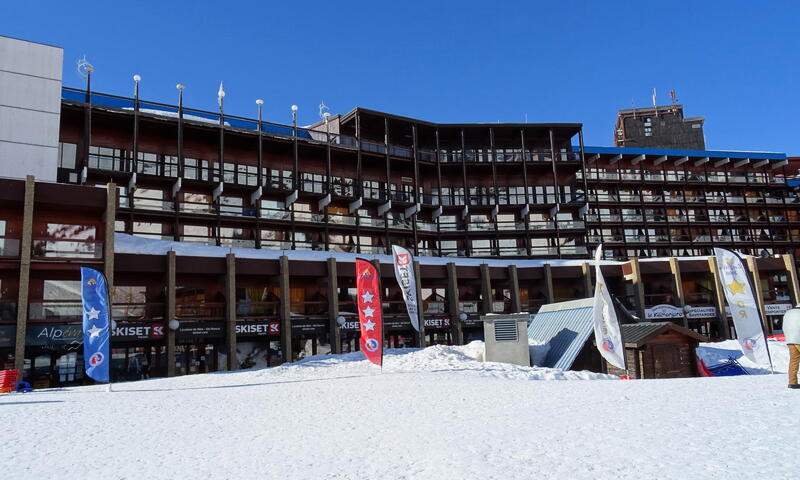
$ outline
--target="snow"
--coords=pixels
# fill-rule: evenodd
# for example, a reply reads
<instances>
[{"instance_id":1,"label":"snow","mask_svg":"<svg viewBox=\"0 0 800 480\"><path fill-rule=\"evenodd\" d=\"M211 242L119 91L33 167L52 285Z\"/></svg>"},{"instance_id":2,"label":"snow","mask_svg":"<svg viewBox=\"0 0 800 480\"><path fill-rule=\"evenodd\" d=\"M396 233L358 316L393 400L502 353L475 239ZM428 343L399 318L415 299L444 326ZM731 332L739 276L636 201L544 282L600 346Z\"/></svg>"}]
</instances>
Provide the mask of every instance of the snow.
<instances>
[{"instance_id":1,"label":"snow","mask_svg":"<svg viewBox=\"0 0 800 480\"><path fill-rule=\"evenodd\" d=\"M784 375L765 375L667 380L592 380L611 376L478 362L484 347L478 342L462 347L433 346L423 350L388 350L382 372L357 353L314 357L276 368L200 375L117 384L110 393L104 385L0 395L5 440L0 461L4 478L467 478L559 478L578 479L704 478L749 479L795 478L797 463L796 437L800 421L796 415L800 392L787 389Z\"/></svg>"},{"instance_id":2,"label":"snow","mask_svg":"<svg viewBox=\"0 0 800 480\"><path fill-rule=\"evenodd\" d=\"M727 341L708 343L700 343L696 351L698 356L703 360L707 367L711 367L725 362L732 358L738 362L751 374L767 374L771 373L768 365L758 365L743 355L737 340L725 340ZM768 346L773 366L775 373L784 373L788 372L789 356L788 349L785 342L778 341L773 339L768 339Z\"/></svg>"}]
</instances>

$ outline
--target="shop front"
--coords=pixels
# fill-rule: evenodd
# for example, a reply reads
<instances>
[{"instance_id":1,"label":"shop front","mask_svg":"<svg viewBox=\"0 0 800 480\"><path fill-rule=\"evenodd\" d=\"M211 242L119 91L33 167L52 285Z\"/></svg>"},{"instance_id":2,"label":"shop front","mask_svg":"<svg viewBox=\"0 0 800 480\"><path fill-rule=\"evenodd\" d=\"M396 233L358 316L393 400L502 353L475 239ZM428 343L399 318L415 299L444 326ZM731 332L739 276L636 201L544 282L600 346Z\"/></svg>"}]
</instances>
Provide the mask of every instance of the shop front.
<instances>
[{"instance_id":1,"label":"shop front","mask_svg":"<svg viewBox=\"0 0 800 480\"><path fill-rule=\"evenodd\" d=\"M213 372L226 370L227 350L224 343L225 326L224 322L204 321L193 321L181 320L176 335L175 358L175 375L182 375Z\"/></svg>"},{"instance_id":2,"label":"shop front","mask_svg":"<svg viewBox=\"0 0 800 480\"><path fill-rule=\"evenodd\" d=\"M116 321L112 333L112 357L110 374L112 382L139 380L166 376L165 325L160 322L146 322Z\"/></svg>"},{"instance_id":3,"label":"shop front","mask_svg":"<svg viewBox=\"0 0 800 480\"><path fill-rule=\"evenodd\" d=\"M282 351L280 337L280 321L276 319L237 321L236 326L237 349L236 354L239 368L261 368L279 365L282 360Z\"/></svg>"},{"instance_id":4,"label":"shop front","mask_svg":"<svg viewBox=\"0 0 800 480\"><path fill-rule=\"evenodd\" d=\"M24 368L22 375L23 380L29 382L35 389L80 385L87 383L88 379L84 375L84 368L81 324L33 324L27 326Z\"/></svg>"},{"instance_id":5,"label":"shop front","mask_svg":"<svg viewBox=\"0 0 800 480\"><path fill-rule=\"evenodd\" d=\"M328 321L327 317L317 316L312 317L298 318L293 318L291 322L292 328L292 345L293 361L312 356L317 355L327 354L331 352L329 329Z\"/></svg>"}]
</instances>

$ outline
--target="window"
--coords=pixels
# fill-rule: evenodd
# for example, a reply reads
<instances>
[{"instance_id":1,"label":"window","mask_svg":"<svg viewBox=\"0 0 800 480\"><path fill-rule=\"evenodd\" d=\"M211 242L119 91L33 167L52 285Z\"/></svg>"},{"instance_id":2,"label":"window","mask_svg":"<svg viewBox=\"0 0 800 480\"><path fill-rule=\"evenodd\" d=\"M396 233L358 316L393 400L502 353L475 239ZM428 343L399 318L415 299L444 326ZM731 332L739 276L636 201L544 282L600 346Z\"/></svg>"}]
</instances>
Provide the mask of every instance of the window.
<instances>
[{"instance_id":1,"label":"window","mask_svg":"<svg viewBox=\"0 0 800 480\"><path fill-rule=\"evenodd\" d=\"M59 168L71 169L75 169L76 165L77 145L72 143L63 143L59 143Z\"/></svg>"}]
</instances>

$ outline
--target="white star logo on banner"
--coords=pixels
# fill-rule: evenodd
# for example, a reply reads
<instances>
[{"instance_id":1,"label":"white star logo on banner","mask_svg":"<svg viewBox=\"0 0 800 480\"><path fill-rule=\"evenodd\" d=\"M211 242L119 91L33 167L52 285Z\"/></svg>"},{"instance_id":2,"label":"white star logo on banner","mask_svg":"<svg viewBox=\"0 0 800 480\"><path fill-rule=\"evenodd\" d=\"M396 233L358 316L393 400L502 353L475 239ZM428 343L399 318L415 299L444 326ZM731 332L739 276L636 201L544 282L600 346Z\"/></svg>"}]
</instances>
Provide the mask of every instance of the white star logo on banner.
<instances>
[{"instance_id":1,"label":"white star logo on banner","mask_svg":"<svg viewBox=\"0 0 800 480\"><path fill-rule=\"evenodd\" d=\"M100 311L96 310L93 306L88 312L86 312L87 315L89 320L94 320L98 319Z\"/></svg>"},{"instance_id":2,"label":"white star logo on banner","mask_svg":"<svg viewBox=\"0 0 800 480\"><path fill-rule=\"evenodd\" d=\"M99 328L95 325L93 325L88 331L90 334L90 339L93 338L99 337L99 336L102 331L103 330Z\"/></svg>"},{"instance_id":3,"label":"white star logo on banner","mask_svg":"<svg viewBox=\"0 0 800 480\"><path fill-rule=\"evenodd\" d=\"M373 315L375 311L376 310L368 306L366 308L362 310L363 314L364 314L365 318L369 318L373 317Z\"/></svg>"},{"instance_id":4,"label":"white star logo on banner","mask_svg":"<svg viewBox=\"0 0 800 480\"><path fill-rule=\"evenodd\" d=\"M374 328L376 324L370 320L369 320L363 325L365 326L365 330L370 331L374 331Z\"/></svg>"},{"instance_id":5,"label":"white star logo on banner","mask_svg":"<svg viewBox=\"0 0 800 480\"><path fill-rule=\"evenodd\" d=\"M363 303L371 303L373 300L374 294L372 294L367 291L366 292L361 295L361 296Z\"/></svg>"}]
</instances>

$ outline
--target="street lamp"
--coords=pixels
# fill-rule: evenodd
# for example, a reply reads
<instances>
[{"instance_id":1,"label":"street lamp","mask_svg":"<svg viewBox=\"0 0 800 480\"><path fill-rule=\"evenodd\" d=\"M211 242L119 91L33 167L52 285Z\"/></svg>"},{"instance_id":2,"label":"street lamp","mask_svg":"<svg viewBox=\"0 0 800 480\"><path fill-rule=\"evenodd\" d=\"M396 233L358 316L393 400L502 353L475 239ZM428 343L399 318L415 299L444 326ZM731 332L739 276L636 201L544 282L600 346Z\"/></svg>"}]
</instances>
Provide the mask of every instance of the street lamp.
<instances>
[{"instance_id":1,"label":"street lamp","mask_svg":"<svg viewBox=\"0 0 800 480\"><path fill-rule=\"evenodd\" d=\"M343 326L346 320L345 317L344 317L340 315L336 319L337 322L340 327L344 327Z\"/></svg>"},{"instance_id":2,"label":"street lamp","mask_svg":"<svg viewBox=\"0 0 800 480\"><path fill-rule=\"evenodd\" d=\"M463 322L467 320L468 317L466 313L462 312L461 312L459 316L459 320Z\"/></svg>"},{"instance_id":3,"label":"street lamp","mask_svg":"<svg viewBox=\"0 0 800 480\"><path fill-rule=\"evenodd\" d=\"M180 327L180 323L177 319L173 319L169 321L168 326L172 331L176 330Z\"/></svg>"}]
</instances>

